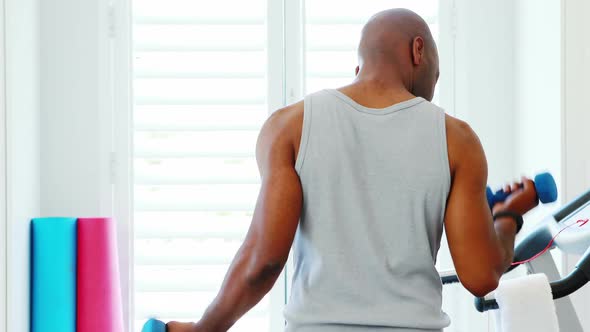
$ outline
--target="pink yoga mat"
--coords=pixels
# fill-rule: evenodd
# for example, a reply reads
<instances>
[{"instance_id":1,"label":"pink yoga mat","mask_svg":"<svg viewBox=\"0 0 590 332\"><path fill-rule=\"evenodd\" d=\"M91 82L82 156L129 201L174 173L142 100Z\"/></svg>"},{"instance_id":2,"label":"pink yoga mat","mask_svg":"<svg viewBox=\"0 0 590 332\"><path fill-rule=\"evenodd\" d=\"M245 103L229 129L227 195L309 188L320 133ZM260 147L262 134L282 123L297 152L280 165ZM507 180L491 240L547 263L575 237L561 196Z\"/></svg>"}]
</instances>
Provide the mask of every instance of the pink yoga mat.
<instances>
[{"instance_id":1,"label":"pink yoga mat","mask_svg":"<svg viewBox=\"0 0 590 332\"><path fill-rule=\"evenodd\" d=\"M77 264L77 332L123 332L122 306L117 247L117 242L115 222L109 218L79 218L77 222L78 247Z\"/></svg>"}]
</instances>

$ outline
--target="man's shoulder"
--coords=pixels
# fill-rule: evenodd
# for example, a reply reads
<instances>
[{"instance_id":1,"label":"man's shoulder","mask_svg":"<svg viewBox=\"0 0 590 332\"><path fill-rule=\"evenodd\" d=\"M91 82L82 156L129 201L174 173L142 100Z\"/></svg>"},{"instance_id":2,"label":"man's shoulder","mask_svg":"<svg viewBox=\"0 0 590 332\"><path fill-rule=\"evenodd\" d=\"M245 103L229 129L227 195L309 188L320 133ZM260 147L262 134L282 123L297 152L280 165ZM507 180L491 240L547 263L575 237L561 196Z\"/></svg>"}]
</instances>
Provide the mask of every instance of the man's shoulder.
<instances>
[{"instance_id":1,"label":"man's shoulder","mask_svg":"<svg viewBox=\"0 0 590 332\"><path fill-rule=\"evenodd\" d=\"M271 114L266 122L265 127L271 127L270 129L274 131L283 135L288 134L294 132L300 131L302 125L304 109L304 101L299 101L299 102L292 104L277 110Z\"/></svg>"},{"instance_id":2,"label":"man's shoulder","mask_svg":"<svg viewBox=\"0 0 590 332\"><path fill-rule=\"evenodd\" d=\"M262 152L264 151L278 153L287 153L291 155L296 156L298 152L303 123L303 100L280 109L272 113L266 121L261 130L257 145L257 151Z\"/></svg>"},{"instance_id":3,"label":"man's shoulder","mask_svg":"<svg viewBox=\"0 0 590 332\"><path fill-rule=\"evenodd\" d=\"M465 164L472 164L473 160L485 159L485 154L478 136L468 123L447 114L445 118L448 154L451 171L453 174L458 165Z\"/></svg>"},{"instance_id":4,"label":"man's shoulder","mask_svg":"<svg viewBox=\"0 0 590 332\"><path fill-rule=\"evenodd\" d=\"M447 114L445 114L445 123L447 134L447 140L452 141L449 143L464 144L472 144L480 141L479 140L475 132L468 123L464 121Z\"/></svg>"},{"instance_id":5,"label":"man's shoulder","mask_svg":"<svg viewBox=\"0 0 590 332\"><path fill-rule=\"evenodd\" d=\"M464 121L446 113L444 109L436 104L431 102L427 100L424 100L418 104L420 108L430 111L434 113L440 113L444 114L445 124L447 135L447 140L449 140L453 143L469 143L475 141L473 140L478 138L474 131L468 123Z\"/></svg>"},{"instance_id":6,"label":"man's shoulder","mask_svg":"<svg viewBox=\"0 0 590 332\"><path fill-rule=\"evenodd\" d=\"M272 114L271 117L276 117L280 120L285 121L292 121L294 117L301 116L303 115L304 104L303 100L297 102L279 109Z\"/></svg>"}]
</instances>

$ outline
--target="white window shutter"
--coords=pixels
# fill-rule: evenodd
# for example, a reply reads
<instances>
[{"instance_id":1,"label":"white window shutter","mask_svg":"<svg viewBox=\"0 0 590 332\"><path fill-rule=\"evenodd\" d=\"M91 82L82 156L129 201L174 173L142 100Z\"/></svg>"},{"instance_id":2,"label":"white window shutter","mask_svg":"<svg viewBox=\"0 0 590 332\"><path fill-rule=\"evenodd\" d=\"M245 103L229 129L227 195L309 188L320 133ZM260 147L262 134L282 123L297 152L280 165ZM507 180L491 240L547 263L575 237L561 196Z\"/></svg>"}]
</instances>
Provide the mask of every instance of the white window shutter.
<instances>
[{"instance_id":1,"label":"white window shutter","mask_svg":"<svg viewBox=\"0 0 590 332\"><path fill-rule=\"evenodd\" d=\"M266 0L227 0L205 1L183 0L133 0L134 34L134 179L135 327L138 332L147 317L157 317L164 320L197 320L218 291L231 261L247 232L260 184L254 153L258 132L267 115L267 85ZM270 331L269 299L265 298L234 327L232 331Z\"/></svg>"}]
</instances>

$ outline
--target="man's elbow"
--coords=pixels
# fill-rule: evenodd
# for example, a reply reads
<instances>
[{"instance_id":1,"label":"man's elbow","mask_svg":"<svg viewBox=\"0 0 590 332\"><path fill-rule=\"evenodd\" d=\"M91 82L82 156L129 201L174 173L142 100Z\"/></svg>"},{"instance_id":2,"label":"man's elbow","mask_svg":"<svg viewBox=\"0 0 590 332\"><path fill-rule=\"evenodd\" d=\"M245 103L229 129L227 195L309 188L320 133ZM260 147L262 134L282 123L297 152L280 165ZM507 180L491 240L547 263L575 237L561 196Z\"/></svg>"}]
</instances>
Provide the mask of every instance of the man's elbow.
<instances>
[{"instance_id":1,"label":"man's elbow","mask_svg":"<svg viewBox=\"0 0 590 332\"><path fill-rule=\"evenodd\" d=\"M490 273L470 279L464 280L466 281L460 280L465 288L476 297L483 297L498 288L500 278L494 273L490 271Z\"/></svg>"},{"instance_id":2,"label":"man's elbow","mask_svg":"<svg viewBox=\"0 0 590 332\"><path fill-rule=\"evenodd\" d=\"M250 269L246 276L247 284L251 287L258 287L263 284L267 284L271 280L273 284L280 274L284 266L284 262L280 261L276 261L272 260L260 265L254 267Z\"/></svg>"}]
</instances>

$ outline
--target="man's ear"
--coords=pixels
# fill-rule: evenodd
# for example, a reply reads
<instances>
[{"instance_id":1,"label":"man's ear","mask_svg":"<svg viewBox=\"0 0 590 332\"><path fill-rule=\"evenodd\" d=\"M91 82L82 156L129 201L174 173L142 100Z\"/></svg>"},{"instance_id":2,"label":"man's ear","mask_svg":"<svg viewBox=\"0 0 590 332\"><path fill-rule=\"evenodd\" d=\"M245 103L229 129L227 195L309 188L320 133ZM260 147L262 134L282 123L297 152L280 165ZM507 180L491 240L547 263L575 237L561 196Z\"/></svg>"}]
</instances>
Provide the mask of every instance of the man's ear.
<instances>
[{"instance_id":1,"label":"man's ear","mask_svg":"<svg viewBox=\"0 0 590 332\"><path fill-rule=\"evenodd\" d=\"M413 57L412 61L414 65L419 65L422 63L424 55L424 40L422 37L418 36L413 39L412 44L412 57Z\"/></svg>"},{"instance_id":2,"label":"man's ear","mask_svg":"<svg viewBox=\"0 0 590 332\"><path fill-rule=\"evenodd\" d=\"M355 70L355 76L358 76L358 74L360 70L360 66L357 66Z\"/></svg>"}]
</instances>

